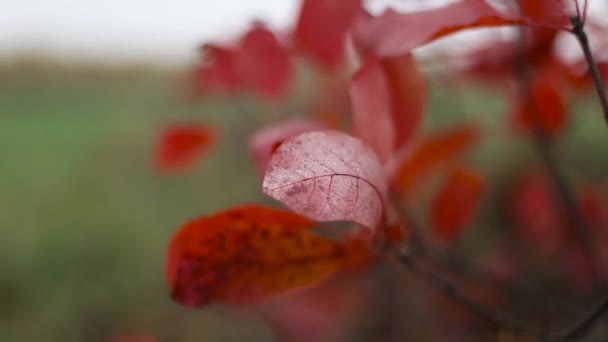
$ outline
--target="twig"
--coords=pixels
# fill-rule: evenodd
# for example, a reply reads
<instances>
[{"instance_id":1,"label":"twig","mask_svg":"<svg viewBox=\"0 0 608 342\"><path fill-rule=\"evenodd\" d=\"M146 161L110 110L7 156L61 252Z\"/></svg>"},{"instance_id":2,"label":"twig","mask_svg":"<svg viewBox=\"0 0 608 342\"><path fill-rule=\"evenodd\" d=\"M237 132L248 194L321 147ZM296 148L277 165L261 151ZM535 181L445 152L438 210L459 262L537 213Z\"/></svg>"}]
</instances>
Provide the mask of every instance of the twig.
<instances>
[{"instance_id":1,"label":"twig","mask_svg":"<svg viewBox=\"0 0 608 342\"><path fill-rule=\"evenodd\" d=\"M556 333L552 340L566 340L568 341L575 340L583 336L585 332L587 332L600 317L608 311L608 295L607 295L601 300L586 314L580 319L569 327L560 332Z\"/></svg>"},{"instance_id":2,"label":"twig","mask_svg":"<svg viewBox=\"0 0 608 342\"><path fill-rule=\"evenodd\" d=\"M584 29L584 22L582 21L580 16L572 16L571 21L573 28L571 31L576 37L583 51L588 67L589 72L591 75L596 91L600 101L604 116L604 120L608 125L608 102L605 85L602 79L592 53L587 35Z\"/></svg>"},{"instance_id":3,"label":"twig","mask_svg":"<svg viewBox=\"0 0 608 342\"><path fill-rule=\"evenodd\" d=\"M409 238L411 250L412 253L421 255L425 253L424 243L420 226L418 224L410 213L408 209L403 202L401 195L392 188L389 192L390 201L396 212L401 222L406 225L406 229L408 230L409 234Z\"/></svg>"},{"instance_id":4,"label":"twig","mask_svg":"<svg viewBox=\"0 0 608 342\"><path fill-rule=\"evenodd\" d=\"M535 328L521 323L504 313L492 310L486 307L459 289L447 280L432 271L418 265L413 256L406 251L398 253L397 256L400 262L415 275L426 281L431 285L435 287L455 302L462 305L481 318L487 320L500 327L506 328L518 333L538 338L543 341L547 339L541 330Z\"/></svg>"},{"instance_id":5,"label":"twig","mask_svg":"<svg viewBox=\"0 0 608 342\"><path fill-rule=\"evenodd\" d=\"M583 336L601 316L608 312L608 295L601 300L585 314L567 328L555 333L546 333L539 329L520 322L503 312L493 310L486 307L482 304L462 291L453 284L436 273L418 265L413 255L406 250L397 252L397 259L411 272L439 290L455 302L463 306L480 318L485 319L502 328L506 328L516 333L537 338L541 341L571 341L576 340Z\"/></svg>"},{"instance_id":6,"label":"twig","mask_svg":"<svg viewBox=\"0 0 608 342\"><path fill-rule=\"evenodd\" d=\"M592 279L596 285L601 284L601 277L600 275L596 247L591 235L589 227L580 207L577 202L576 197L561 170L553 153L551 141L541 126L537 107L534 99L530 99L529 78L529 68L526 60L525 41L525 37L522 30L520 30L519 49L520 60L519 58L518 76L520 83L520 96L524 110L529 111L531 115L532 126L532 130L535 146L540 158L544 164L548 171L565 207L569 220L574 226L576 236L580 243L588 264L590 267Z\"/></svg>"},{"instance_id":7,"label":"twig","mask_svg":"<svg viewBox=\"0 0 608 342\"><path fill-rule=\"evenodd\" d=\"M554 333L547 333L538 328L523 323L503 312L490 309L470 296L446 279L425 267L421 267L415 259L423 260L404 250L397 253L398 260L409 270L414 274L427 282L432 286L436 288L455 302L463 306L476 315L481 318L487 320L500 327L508 329L515 333L529 336L537 338L542 341L572 341L581 338L593 325L600 317L608 311L608 295L601 300L591 309L568 327Z\"/></svg>"},{"instance_id":8,"label":"twig","mask_svg":"<svg viewBox=\"0 0 608 342\"><path fill-rule=\"evenodd\" d=\"M582 337L584 333L588 331L599 318L608 311L608 294L603 299L596 304L589 312L571 326L556 334L555 335L554 339L559 341L564 340L570 341Z\"/></svg>"}]
</instances>

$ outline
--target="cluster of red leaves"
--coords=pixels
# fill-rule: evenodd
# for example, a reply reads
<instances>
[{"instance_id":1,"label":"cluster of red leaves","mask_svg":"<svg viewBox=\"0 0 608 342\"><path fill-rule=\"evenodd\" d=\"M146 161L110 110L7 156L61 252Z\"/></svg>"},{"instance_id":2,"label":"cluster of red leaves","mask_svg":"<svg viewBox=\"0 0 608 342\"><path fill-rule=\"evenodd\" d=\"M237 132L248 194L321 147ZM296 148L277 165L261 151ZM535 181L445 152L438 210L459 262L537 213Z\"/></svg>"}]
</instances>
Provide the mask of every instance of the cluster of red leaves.
<instances>
[{"instance_id":1,"label":"cluster of red leaves","mask_svg":"<svg viewBox=\"0 0 608 342\"><path fill-rule=\"evenodd\" d=\"M555 29L569 30L572 10L559 0L527 0L516 2L500 10L483 0L466 0L435 9L401 14L391 9L376 17L366 11L361 0L304 0L294 31L280 39L260 23L256 24L234 44L207 45L203 60L194 73L200 89L221 91L231 94L245 89L266 99L279 101L286 97L293 78L294 59L305 56L323 70L348 70L345 48L350 38L360 65L342 86L349 91L350 132L328 129L345 126L342 122L320 122L312 120L284 121L257 132L251 140L250 151L263 176L262 191L288 207L291 211L255 206L239 207L191 221L178 231L169 246L168 277L174 298L184 304L198 306L214 302L233 304L250 303L278 293L316 283L342 269L363 266L379 254L374 237L388 238L389 242L397 243L404 235L399 222L392 222L387 209L389 188L408 199L434 171L447 169L448 176L434 197L429 211L433 234L444 241L455 241L473 219L486 185L482 175L463 164L462 155L478 142L481 132L471 123L418 138L426 104L427 82L410 50L464 29L510 25L533 26L532 41L525 48L527 59L534 61L528 101L517 101L512 118L517 125L526 129L537 126L553 137L561 132L566 121L560 81L566 79L564 71L545 50L555 42ZM533 240L560 226L551 198L539 184L532 182L519 189L513 214ZM212 141L200 128L194 132L171 130L161 141L160 165L170 168L186 164ZM354 233L342 238L330 239L315 233L313 221L352 221ZM495 55L500 57L490 67L482 57L475 59L470 71L489 70L512 71L516 55L499 46ZM588 210L601 217L591 203ZM545 214L535 216L541 209Z\"/></svg>"}]
</instances>

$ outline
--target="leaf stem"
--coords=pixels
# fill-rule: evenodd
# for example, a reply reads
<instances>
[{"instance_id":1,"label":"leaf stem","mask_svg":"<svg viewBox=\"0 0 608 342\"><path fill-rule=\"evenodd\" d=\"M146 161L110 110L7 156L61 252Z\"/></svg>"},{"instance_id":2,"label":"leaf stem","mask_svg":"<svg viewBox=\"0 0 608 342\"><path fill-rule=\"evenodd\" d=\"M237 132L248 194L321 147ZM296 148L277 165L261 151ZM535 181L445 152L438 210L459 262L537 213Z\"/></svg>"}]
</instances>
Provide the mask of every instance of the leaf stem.
<instances>
[{"instance_id":1,"label":"leaf stem","mask_svg":"<svg viewBox=\"0 0 608 342\"><path fill-rule=\"evenodd\" d=\"M425 250L422 232L420 227L411 214L405 204L400 194L391 187L389 193L390 201L399 219L405 226L409 233L411 252L418 255L422 255L425 254Z\"/></svg>"},{"instance_id":2,"label":"leaf stem","mask_svg":"<svg viewBox=\"0 0 608 342\"><path fill-rule=\"evenodd\" d=\"M587 35L584 29L584 23L579 15L571 17L571 21L573 28L571 31L575 36L581 47L587 63L589 72L591 76L598 96L600 101L604 116L604 120L608 125L608 102L605 85L602 79L598 68L593 56Z\"/></svg>"}]
</instances>

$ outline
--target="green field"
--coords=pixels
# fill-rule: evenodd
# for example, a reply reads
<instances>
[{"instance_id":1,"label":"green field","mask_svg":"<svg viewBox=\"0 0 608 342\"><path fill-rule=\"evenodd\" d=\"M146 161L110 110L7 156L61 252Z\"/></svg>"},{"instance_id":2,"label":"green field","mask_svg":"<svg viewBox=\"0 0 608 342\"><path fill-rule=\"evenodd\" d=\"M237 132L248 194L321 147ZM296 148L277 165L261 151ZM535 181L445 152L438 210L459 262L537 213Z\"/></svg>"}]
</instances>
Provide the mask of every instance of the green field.
<instances>
[{"instance_id":1,"label":"green field","mask_svg":"<svg viewBox=\"0 0 608 342\"><path fill-rule=\"evenodd\" d=\"M261 325L246 319L229 318L219 309L196 311L179 306L170 300L164 278L165 250L168 240L177 227L188 219L238 203L259 200L257 176L246 154L247 133L257 125L251 99L244 98L234 104L216 100L193 104L184 94L179 71L162 71L150 68L109 68L90 66L67 66L29 62L0 66L0 341L109 341L115 334L144 333L156 336L162 341L242 341L245 337L258 336L263 340L272 340L270 333ZM504 129L502 116L503 102L479 92L445 93L433 92L431 112L443 114L432 118L430 125L445 126L465 116L480 118L489 129L487 143L477 152L476 159L485 169L497 174L534 155L525 144L512 142L495 132ZM154 138L164 122L182 119L210 122L225 130L220 142L206 159L193 169L180 176L160 175L153 167ZM578 118L566 141L560 145L562 159L568 166L569 175L605 178L602 170L608 170L608 135L598 115L587 113L596 109L595 98L576 107Z\"/></svg>"},{"instance_id":2,"label":"green field","mask_svg":"<svg viewBox=\"0 0 608 342\"><path fill-rule=\"evenodd\" d=\"M169 238L176 228L190 218L258 197L254 173L242 145L246 144L246 134L224 137L203 163L183 175L169 176L159 174L153 167L154 138L163 123L172 120L187 119L213 123L220 127L238 122L242 126L251 121L236 115L233 108L211 103L200 105L190 103L180 92L179 75L174 72L137 68L70 67L37 63L3 66L0 72L0 302L0 341L105 341L115 334L144 332L166 340L188 341L188 337L204 336L214 341L225 335L228 340L238 340L233 329L226 329L218 315L184 309L170 301L164 279L165 249Z\"/></svg>"}]
</instances>

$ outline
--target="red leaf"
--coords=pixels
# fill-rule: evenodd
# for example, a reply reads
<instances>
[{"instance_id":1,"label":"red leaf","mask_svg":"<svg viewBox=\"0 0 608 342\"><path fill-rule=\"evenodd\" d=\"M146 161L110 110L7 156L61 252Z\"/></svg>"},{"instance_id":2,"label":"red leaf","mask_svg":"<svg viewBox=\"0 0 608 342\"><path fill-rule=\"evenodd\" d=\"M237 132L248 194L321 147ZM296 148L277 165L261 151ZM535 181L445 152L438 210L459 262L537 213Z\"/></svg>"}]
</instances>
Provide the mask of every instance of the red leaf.
<instances>
[{"instance_id":1,"label":"red leaf","mask_svg":"<svg viewBox=\"0 0 608 342\"><path fill-rule=\"evenodd\" d=\"M440 238L451 241L459 237L464 228L470 223L473 218L479 204L484 188L484 183L480 175L472 170L461 167L452 168L451 174L433 200L431 212L431 218L433 233Z\"/></svg>"},{"instance_id":2,"label":"red leaf","mask_svg":"<svg viewBox=\"0 0 608 342\"><path fill-rule=\"evenodd\" d=\"M332 69L338 67L344 62L345 54L345 40L346 34L351 25L355 15L361 10L361 0L303 0L295 33L296 42L301 49L315 59L317 63L324 67Z\"/></svg>"},{"instance_id":3,"label":"red leaf","mask_svg":"<svg viewBox=\"0 0 608 342\"><path fill-rule=\"evenodd\" d=\"M545 72L534 77L529 83L529 98L527 106L524 109L521 103L520 103L512 116L515 126L520 129L526 130L530 130L536 125L548 135L554 137L562 133L566 125L566 119L567 112L558 89L559 83L555 77Z\"/></svg>"},{"instance_id":4,"label":"red leaf","mask_svg":"<svg viewBox=\"0 0 608 342\"><path fill-rule=\"evenodd\" d=\"M519 229L520 233L540 255L549 255L557 252L564 243L567 219L563 214L563 208L558 195L547 175L536 172L530 172L518 177L509 198L509 210L515 226Z\"/></svg>"},{"instance_id":5,"label":"red leaf","mask_svg":"<svg viewBox=\"0 0 608 342\"><path fill-rule=\"evenodd\" d=\"M259 170L264 173L272 155L284 140L306 132L323 130L327 127L322 123L315 120L291 120L279 122L263 128L255 133L251 138L249 144L250 154Z\"/></svg>"},{"instance_id":6,"label":"red leaf","mask_svg":"<svg viewBox=\"0 0 608 342\"><path fill-rule=\"evenodd\" d=\"M425 139L408 154L404 157L399 166L395 181L398 185L400 190L405 194L410 193L415 185L419 185L422 178L435 168L441 165L446 161L456 158L472 147L479 139L479 132L477 127L473 125L464 125L442 132L438 133Z\"/></svg>"},{"instance_id":7,"label":"red leaf","mask_svg":"<svg viewBox=\"0 0 608 342\"><path fill-rule=\"evenodd\" d=\"M571 26L570 18L576 14L574 13L564 0L517 0L522 16L527 23L531 25L546 27L558 30L570 30Z\"/></svg>"},{"instance_id":8,"label":"red leaf","mask_svg":"<svg viewBox=\"0 0 608 342\"><path fill-rule=\"evenodd\" d=\"M249 304L290 289L308 285L318 282L344 267L352 267L364 264L370 256L366 244L360 240L353 240L341 243L316 235L307 230L315 224L304 217L279 209L251 205L230 209L214 215L199 218L183 226L175 235L169 245L167 275L174 299L187 306L199 306L216 302L231 304Z\"/></svg>"},{"instance_id":9,"label":"red leaf","mask_svg":"<svg viewBox=\"0 0 608 342\"><path fill-rule=\"evenodd\" d=\"M208 150L211 145L216 141L215 135L209 126L191 123L184 123L182 124L173 124L164 128L159 138L156 155L156 164L159 169L166 172L173 171L180 171L192 165L198 158L202 158Z\"/></svg>"},{"instance_id":10,"label":"red leaf","mask_svg":"<svg viewBox=\"0 0 608 342\"><path fill-rule=\"evenodd\" d=\"M293 66L291 62L289 54L285 47L279 43L274 34L261 24L256 24L242 39L238 57L239 66L242 79L260 96L275 99L283 97L289 88L290 83L293 77Z\"/></svg>"},{"instance_id":11,"label":"red leaf","mask_svg":"<svg viewBox=\"0 0 608 342\"><path fill-rule=\"evenodd\" d=\"M237 50L229 47L213 45L205 45L204 49L205 53L202 63L194 69L194 73L195 81L197 85L204 89L208 88L228 93L233 93L240 90L243 85L240 72L237 63Z\"/></svg>"},{"instance_id":12,"label":"red leaf","mask_svg":"<svg viewBox=\"0 0 608 342\"><path fill-rule=\"evenodd\" d=\"M402 147L411 140L422 122L422 115L425 109L427 92L427 83L424 76L417 67L416 60L410 53L406 55L382 59L382 64L388 79L391 91L392 107L392 115L396 131L395 142L395 149L397 150Z\"/></svg>"},{"instance_id":13,"label":"red leaf","mask_svg":"<svg viewBox=\"0 0 608 342\"><path fill-rule=\"evenodd\" d=\"M394 149L398 149L411 140L416 130L420 125L426 101L426 81L416 66L415 59L409 54L407 55L379 60L374 57L369 58L366 62L354 76L350 85L350 92L353 109L353 134L361 139L375 150L382 162L386 162Z\"/></svg>"},{"instance_id":14,"label":"red leaf","mask_svg":"<svg viewBox=\"0 0 608 342\"><path fill-rule=\"evenodd\" d=\"M482 0L466 0L435 9L408 13L399 13L389 10L377 18L367 15L362 15L358 17L353 26L353 38L359 50L366 53L373 53L381 57L396 56L407 54L413 49L436 39L461 30L470 28L498 26L519 23L519 19L514 16L499 12Z\"/></svg>"},{"instance_id":15,"label":"red leaf","mask_svg":"<svg viewBox=\"0 0 608 342\"><path fill-rule=\"evenodd\" d=\"M352 221L373 229L379 224L383 211L383 203L386 191L386 181L381 165L374 152L359 140L347 134L335 131L305 133L284 142L273 155L265 176L263 184L263 192L276 199L298 213L320 221Z\"/></svg>"},{"instance_id":16,"label":"red leaf","mask_svg":"<svg viewBox=\"0 0 608 342\"><path fill-rule=\"evenodd\" d=\"M578 188L578 198L584 215L594 232L608 232L605 228L608 228L608 194L604 188L595 184L588 184Z\"/></svg>"},{"instance_id":17,"label":"red leaf","mask_svg":"<svg viewBox=\"0 0 608 342\"><path fill-rule=\"evenodd\" d=\"M390 156L393 149L394 141L394 130L390 91L388 80L381 65L378 60L374 58L370 58L359 70L352 78L349 89L353 110L353 114L352 125L353 135L359 138L374 150L382 162L386 162Z\"/></svg>"}]
</instances>

